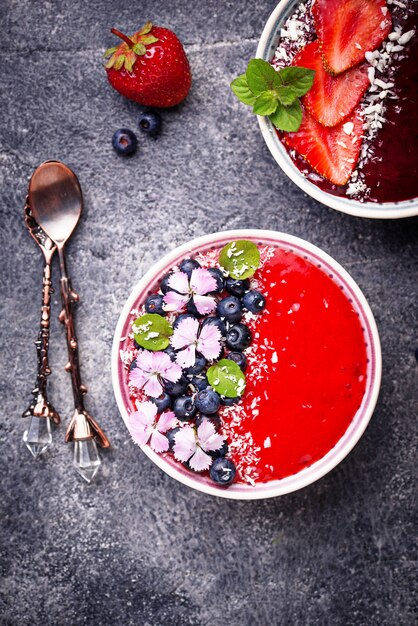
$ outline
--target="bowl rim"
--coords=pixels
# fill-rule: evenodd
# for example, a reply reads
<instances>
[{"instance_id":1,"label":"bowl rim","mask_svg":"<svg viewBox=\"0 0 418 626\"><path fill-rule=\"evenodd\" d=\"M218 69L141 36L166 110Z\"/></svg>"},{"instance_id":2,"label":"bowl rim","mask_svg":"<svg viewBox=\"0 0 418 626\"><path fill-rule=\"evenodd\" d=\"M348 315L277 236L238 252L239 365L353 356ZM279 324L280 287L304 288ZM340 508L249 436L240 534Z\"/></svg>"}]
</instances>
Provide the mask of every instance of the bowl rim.
<instances>
[{"instance_id":1,"label":"bowl rim","mask_svg":"<svg viewBox=\"0 0 418 626\"><path fill-rule=\"evenodd\" d=\"M269 118L262 116L257 116L262 135L274 159L286 175L307 194L323 204L335 210L358 217L377 219L398 219L412 217L418 215L418 198L397 202L378 203L368 202L361 202L345 197L335 196L321 189L309 181L296 167L278 137L274 127ZM278 36L278 30L285 15L292 7L308 0L280 0L268 19L262 32L256 51L256 57L270 62L273 45Z\"/></svg>"},{"instance_id":2,"label":"bowl rim","mask_svg":"<svg viewBox=\"0 0 418 626\"><path fill-rule=\"evenodd\" d=\"M121 311L114 334L111 357L111 369L113 389L119 411L126 425L129 414L121 393L121 384L120 343L123 337L124 327L139 296L159 274L166 271L182 257L193 252L195 248L221 244L231 240L247 238L254 240L269 241L293 247L314 256L330 269L339 280L345 284L363 316L363 321L367 328L373 362L373 377L368 377L369 385L366 389L361 405L347 430L334 447L323 457L310 466L286 478L265 483L258 483L259 489L239 483L225 488L203 482L179 464L170 465L163 455L156 454L148 445L140 446L144 453L163 471L185 485L207 494L230 499L246 500L263 499L291 493L314 482L326 474L342 461L357 443L366 429L374 410L380 390L382 364L380 342L377 327L371 310L363 293L348 272L334 259L321 249L299 237L276 231L252 229L239 229L214 233L198 237L173 249L152 266L134 286Z\"/></svg>"}]
</instances>

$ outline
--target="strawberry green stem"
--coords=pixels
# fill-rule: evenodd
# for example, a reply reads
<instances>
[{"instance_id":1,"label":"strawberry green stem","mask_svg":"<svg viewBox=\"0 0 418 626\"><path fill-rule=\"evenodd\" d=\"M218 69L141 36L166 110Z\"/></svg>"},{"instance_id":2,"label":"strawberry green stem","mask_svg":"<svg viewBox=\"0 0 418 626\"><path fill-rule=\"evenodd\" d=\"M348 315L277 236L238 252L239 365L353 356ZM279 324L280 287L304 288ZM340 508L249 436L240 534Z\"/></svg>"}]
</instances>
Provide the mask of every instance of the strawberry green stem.
<instances>
[{"instance_id":1,"label":"strawberry green stem","mask_svg":"<svg viewBox=\"0 0 418 626\"><path fill-rule=\"evenodd\" d=\"M114 28L112 28L111 31L111 33L122 39L127 45L131 48L135 45L133 41L128 37L124 34L118 30Z\"/></svg>"}]
</instances>

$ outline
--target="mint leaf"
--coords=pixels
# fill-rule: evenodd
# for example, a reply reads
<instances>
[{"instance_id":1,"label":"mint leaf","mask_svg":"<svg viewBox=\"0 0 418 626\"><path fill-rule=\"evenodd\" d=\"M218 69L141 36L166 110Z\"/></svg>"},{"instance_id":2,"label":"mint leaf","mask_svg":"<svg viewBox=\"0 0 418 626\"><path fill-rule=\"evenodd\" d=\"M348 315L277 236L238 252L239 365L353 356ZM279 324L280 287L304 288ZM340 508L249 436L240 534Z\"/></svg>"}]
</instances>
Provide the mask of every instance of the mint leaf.
<instances>
[{"instance_id":1,"label":"mint leaf","mask_svg":"<svg viewBox=\"0 0 418 626\"><path fill-rule=\"evenodd\" d=\"M294 92L294 91L291 87L285 86L280 86L275 90L276 92L279 100L282 105L287 106L293 103L297 97Z\"/></svg>"},{"instance_id":2,"label":"mint leaf","mask_svg":"<svg viewBox=\"0 0 418 626\"><path fill-rule=\"evenodd\" d=\"M222 396L231 398L241 397L245 389L246 379L244 374L238 365L234 361L227 359L222 359L209 368L206 373L208 381L211 387Z\"/></svg>"},{"instance_id":3,"label":"mint leaf","mask_svg":"<svg viewBox=\"0 0 418 626\"><path fill-rule=\"evenodd\" d=\"M245 240L238 240L229 243L224 246L220 252L219 261L220 265L225 269L232 278L240 280L251 277L259 266L260 262L260 254L258 248L253 242Z\"/></svg>"},{"instance_id":4,"label":"mint leaf","mask_svg":"<svg viewBox=\"0 0 418 626\"><path fill-rule=\"evenodd\" d=\"M155 351L163 350L168 347L170 342L169 338L173 333L172 327L169 323L163 316L156 314L144 314L133 322L132 328L135 341L142 347L148 350Z\"/></svg>"},{"instance_id":5,"label":"mint leaf","mask_svg":"<svg viewBox=\"0 0 418 626\"><path fill-rule=\"evenodd\" d=\"M278 101L277 96L274 91L265 91L258 96L254 104L253 108L253 112L258 115L267 116L274 112L276 110Z\"/></svg>"},{"instance_id":6,"label":"mint leaf","mask_svg":"<svg viewBox=\"0 0 418 626\"><path fill-rule=\"evenodd\" d=\"M271 64L261 59L251 59L248 64L246 74L247 81L249 88L253 94L258 95L265 91L271 90L283 83L278 80L278 74Z\"/></svg>"},{"instance_id":7,"label":"mint leaf","mask_svg":"<svg viewBox=\"0 0 418 626\"><path fill-rule=\"evenodd\" d=\"M242 74L231 82L230 86L233 92L241 102L245 103L243 104L253 105L256 99L256 97L251 91L248 86L246 75Z\"/></svg>"},{"instance_id":8,"label":"mint leaf","mask_svg":"<svg viewBox=\"0 0 418 626\"><path fill-rule=\"evenodd\" d=\"M314 78L315 71L306 68L295 66L287 67L280 70L277 74L281 84L290 88L296 97L300 97L306 94L312 86Z\"/></svg>"},{"instance_id":9,"label":"mint leaf","mask_svg":"<svg viewBox=\"0 0 418 626\"><path fill-rule=\"evenodd\" d=\"M299 100L295 100L291 105L287 106L279 105L274 113L269 116L269 118L275 127L281 130L289 132L295 132L299 129L302 119L302 109Z\"/></svg>"}]
</instances>

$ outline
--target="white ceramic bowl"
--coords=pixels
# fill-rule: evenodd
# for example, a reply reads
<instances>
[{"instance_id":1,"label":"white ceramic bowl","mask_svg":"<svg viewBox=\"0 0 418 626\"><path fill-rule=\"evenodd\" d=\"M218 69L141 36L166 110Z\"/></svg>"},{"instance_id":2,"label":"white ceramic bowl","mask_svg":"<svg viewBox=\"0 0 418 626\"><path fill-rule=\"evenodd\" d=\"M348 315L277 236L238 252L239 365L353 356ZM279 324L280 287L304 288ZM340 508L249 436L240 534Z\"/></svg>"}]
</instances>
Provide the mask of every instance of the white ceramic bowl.
<instances>
[{"instance_id":1,"label":"white ceramic bowl","mask_svg":"<svg viewBox=\"0 0 418 626\"><path fill-rule=\"evenodd\" d=\"M351 215L368 218L393 219L403 218L418 215L418 198L400 202L375 203L371 202L362 202L346 197L339 197L322 190L307 179L294 164L279 138L273 125L267 117L258 116L258 120L263 136L272 155L278 164L288 177L306 193L318 201L332 208ZM272 60L280 38L280 29L302 0L281 0L272 13L267 22L262 33L255 56L270 62Z\"/></svg>"},{"instance_id":2,"label":"white ceramic bowl","mask_svg":"<svg viewBox=\"0 0 418 626\"><path fill-rule=\"evenodd\" d=\"M245 239L289 249L315 263L321 263L323 271L333 275L333 280L343 289L359 316L360 321L364 330L368 356L366 389L361 405L344 435L332 449L318 461L294 475L278 480L257 484L253 487L245 484L235 483L226 488L217 486L208 477L188 471L170 455L157 455L147 444L141 448L149 458L169 475L190 487L209 494L232 499L260 499L282 495L299 489L319 479L336 466L350 451L361 437L372 415L378 396L381 378L381 353L378 333L373 315L365 298L359 288L350 276L334 259L317 247L299 238L273 231L252 229L228 231L200 237L177 248L165 256L150 269L133 289L121 313L115 332L112 353L112 378L115 396L123 419L127 424L128 410L131 406L126 379L126 371L123 367L120 358L120 349L129 332L132 319L131 310L143 303L149 292L153 290L161 278L174 265L191 254L202 252L214 247L221 247L231 240Z\"/></svg>"}]
</instances>

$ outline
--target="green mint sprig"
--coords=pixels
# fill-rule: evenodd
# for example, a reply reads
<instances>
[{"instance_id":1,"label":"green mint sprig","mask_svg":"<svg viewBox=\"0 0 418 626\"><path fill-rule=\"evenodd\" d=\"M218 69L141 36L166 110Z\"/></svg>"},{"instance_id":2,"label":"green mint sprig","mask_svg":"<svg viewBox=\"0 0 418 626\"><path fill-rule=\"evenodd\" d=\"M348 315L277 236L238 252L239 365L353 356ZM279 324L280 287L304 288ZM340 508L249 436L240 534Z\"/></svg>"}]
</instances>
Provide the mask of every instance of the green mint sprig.
<instances>
[{"instance_id":1,"label":"green mint sprig","mask_svg":"<svg viewBox=\"0 0 418 626\"><path fill-rule=\"evenodd\" d=\"M299 98L307 93L312 86L314 78L315 71L303 67L291 66L276 71L271 64L261 59L251 59L248 64L246 72L233 80L230 87L239 100L245 104L252 106L255 114L268 117L277 129L289 132L295 132L299 129L302 119L302 110Z\"/></svg>"}]
</instances>

